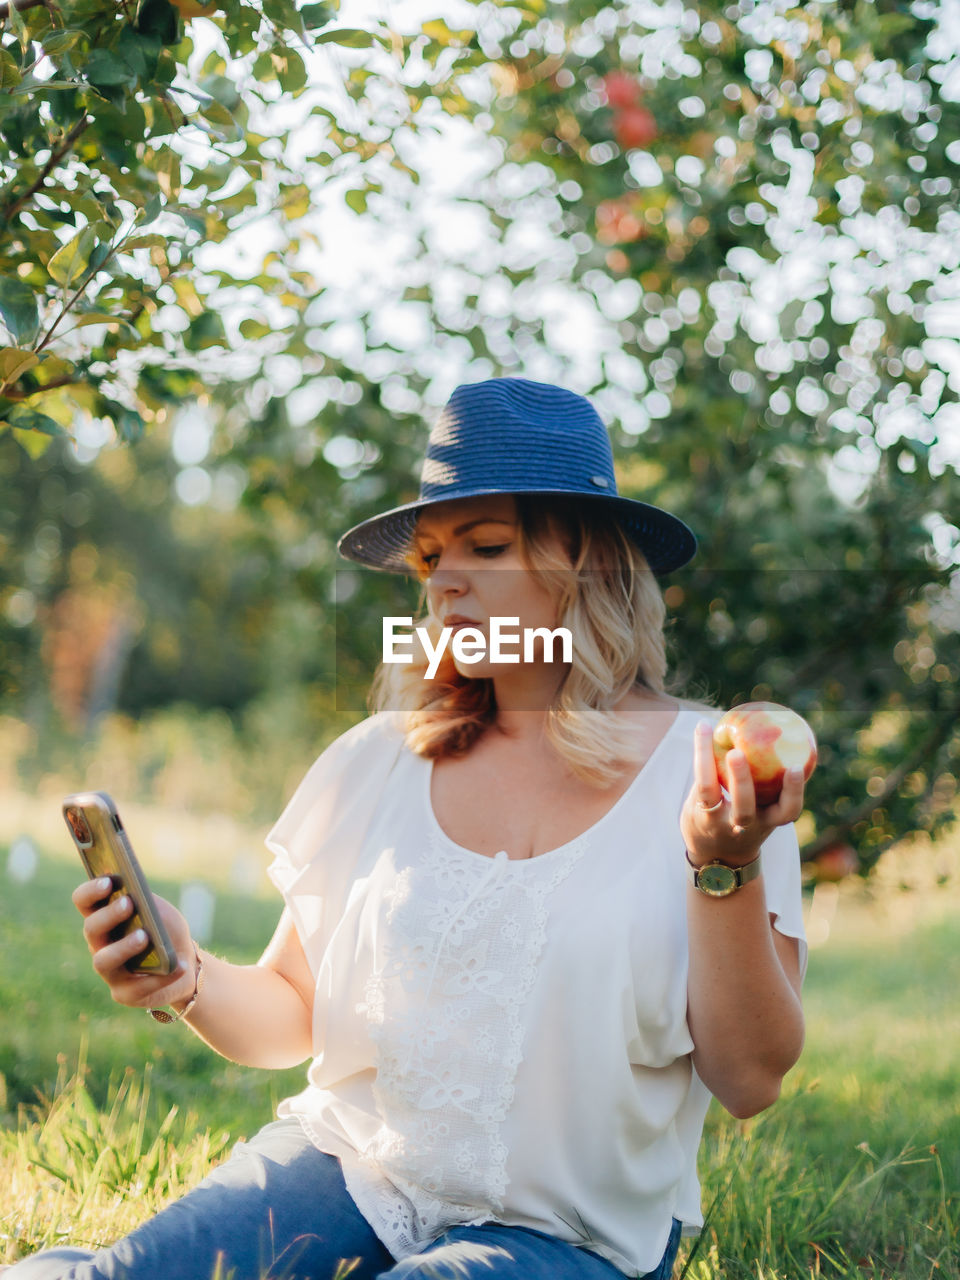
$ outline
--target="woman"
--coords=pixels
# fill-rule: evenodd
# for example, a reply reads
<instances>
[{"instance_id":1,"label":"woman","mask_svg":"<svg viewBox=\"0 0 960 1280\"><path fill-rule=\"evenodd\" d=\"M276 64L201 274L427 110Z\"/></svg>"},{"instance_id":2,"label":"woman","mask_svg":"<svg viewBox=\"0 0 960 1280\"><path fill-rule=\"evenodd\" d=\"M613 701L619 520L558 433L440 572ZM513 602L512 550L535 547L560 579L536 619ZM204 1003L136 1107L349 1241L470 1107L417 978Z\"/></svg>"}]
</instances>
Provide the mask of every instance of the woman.
<instances>
[{"instance_id":1,"label":"woman","mask_svg":"<svg viewBox=\"0 0 960 1280\"><path fill-rule=\"evenodd\" d=\"M543 636L516 662L446 651L433 680L425 659L380 668L374 688L374 714L337 739L314 764L269 836L271 875L287 906L259 964L238 967L196 948L181 914L159 902L181 963L172 979L133 977L122 967L143 940L107 941L130 907L98 905L104 890L88 882L74 893L95 967L119 1002L139 1008L167 1002L218 1053L243 1064L283 1068L312 1057L307 1088L185 1198L100 1254L54 1249L19 1264L15 1280L208 1279L218 1266L238 1280L300 1276L328 1280L346 1260L352 1279L442 1277L594 1280L671 1275L681 1230L702 1224L695 1158L710 1094L738 1117L770 1106L803 1044L800 987L805 960L794 822L802 810L803 777L789 774L778 802L759 811L743 755L732 752L730 794L720 789L704 710L665 695L664 607L655 577L690 560L695 539L676 516L617 495L608 435L588 401L569 392L518 378L459 387L430 437L419 499L364 522L340 539L344 556L387 571L414 571L425 584L427 633L472 626L489 642L493 618L516 619L515 630L569 628L571 659L559 661ZM712 863L713 891L696 873Z\"/></svg>"}]
</instances>

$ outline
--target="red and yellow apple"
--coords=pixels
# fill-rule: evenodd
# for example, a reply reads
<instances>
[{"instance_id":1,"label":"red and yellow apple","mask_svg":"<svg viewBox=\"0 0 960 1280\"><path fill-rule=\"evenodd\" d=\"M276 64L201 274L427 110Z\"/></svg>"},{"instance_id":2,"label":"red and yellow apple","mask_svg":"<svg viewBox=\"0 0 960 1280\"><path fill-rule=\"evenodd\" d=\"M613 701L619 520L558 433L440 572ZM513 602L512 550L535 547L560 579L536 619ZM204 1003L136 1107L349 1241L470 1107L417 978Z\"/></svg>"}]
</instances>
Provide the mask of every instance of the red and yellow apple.
<instances>
[{"instance_id":1,"label":"red and yellow apple","mask_svg":"<svg viewBox=\"0 0 960 1280\"><path fill-rule=\"evenodd\" d=\"M737 706L726 712L713 729L713 749L719 778L725 789L730 791L730 776L727 757L731 750L740 749L746 758L755 787L757 805L761 807L775 803L781 792L786 771L794 767L803 769L804 781L808 780L816 766L817 748L813 732L805 720L791 709L772 702L749 702Z\"/></svg>"}]
</instances>

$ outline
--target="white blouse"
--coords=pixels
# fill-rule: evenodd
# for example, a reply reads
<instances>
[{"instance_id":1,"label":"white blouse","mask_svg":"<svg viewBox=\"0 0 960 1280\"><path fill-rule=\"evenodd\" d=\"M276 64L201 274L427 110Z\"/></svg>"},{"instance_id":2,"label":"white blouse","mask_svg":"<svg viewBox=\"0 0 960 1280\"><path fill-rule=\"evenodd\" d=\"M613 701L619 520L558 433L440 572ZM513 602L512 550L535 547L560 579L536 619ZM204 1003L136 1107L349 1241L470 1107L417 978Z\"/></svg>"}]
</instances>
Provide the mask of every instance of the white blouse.
<instances>
[{"instance_id":1,"label":"white blouse","mask_svg":"<svg viewBox=\"0 0 960 1280\"><path fill-rule=\"evenodd\" d=\"M674 1215L692 1232L702 1224L696 1156L710 1095L693 1068L687 1016L686 858L677 819L693 778L693 734L702 711L681 706L672 725L634 781L606 814L578 838L527 861L481 855L453 842L438 825L429 799L433 763L403 746L402 712L381 712L344 733L314 763L266 841L275 858L268 871L292 914L316 983L312 1062L305 1091L280 1103L278 1116L297 1115L317 1148L340 1157L348 1191L387 1249L398 1259L415 1252L451 1226L492 1221L535 1228L593 1250L633 1277L654 1269L663 1254ZM806 966L797 839L792 825L776 829L761 849L766 902L780 932L800 940L801 966Z\"/></svg>"}]
</instances>

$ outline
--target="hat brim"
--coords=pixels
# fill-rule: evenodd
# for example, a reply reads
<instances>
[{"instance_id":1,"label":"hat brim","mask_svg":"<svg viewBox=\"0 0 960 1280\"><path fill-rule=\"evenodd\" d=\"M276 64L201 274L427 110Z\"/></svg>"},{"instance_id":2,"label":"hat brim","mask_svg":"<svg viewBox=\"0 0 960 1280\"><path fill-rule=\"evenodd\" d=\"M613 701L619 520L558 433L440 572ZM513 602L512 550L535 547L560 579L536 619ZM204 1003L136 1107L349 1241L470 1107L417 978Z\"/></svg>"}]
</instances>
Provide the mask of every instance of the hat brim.
<instances>
[{"instance_id":1,"label":"hat brim","mask_svg":"<svg viewBox=\"0 0 960 1280\"><path fill-rule=\"evenodd\" d=\"M579 501L609 513L643 552L653 572L659 576L680 568L692 559L697 549L697 538L682 520L661 508L630 498L605 494L588 494L558 488L515 491L543 496L553 496ZM412 501L360 522L342 535L337 544L338 553L346 559L383 572L404 573L415 576L417 571L406 559L418 513L425 508L469 497L512 492L494 488L486 490L480 489L442 499L432 498Z\"/></svg>"}]
</instances>

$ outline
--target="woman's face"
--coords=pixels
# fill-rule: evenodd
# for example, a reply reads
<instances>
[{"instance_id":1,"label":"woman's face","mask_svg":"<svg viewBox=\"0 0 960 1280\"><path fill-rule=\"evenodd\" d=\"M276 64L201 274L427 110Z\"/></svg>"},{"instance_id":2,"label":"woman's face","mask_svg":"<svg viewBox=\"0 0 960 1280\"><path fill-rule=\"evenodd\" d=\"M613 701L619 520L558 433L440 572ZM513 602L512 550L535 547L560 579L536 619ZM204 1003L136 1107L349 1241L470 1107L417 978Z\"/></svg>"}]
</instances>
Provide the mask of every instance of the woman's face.
<instances>
[{"instance_id":1,"label":"woman's face","mask_svg":"<svg viewBox=\"0 0 960 1280\"><path fill-rule=\"evenodd\" d=\"M519 619L506 629L522 637L524 628L546 627L553 630L558 624L556 601L537 578L521 561L518 549L519 526L515 500L510 494L486 495L427 506L418 519L413 541L423 561L430 612L444 625L453 625L457 617L465 619L483 633L488 649L482 660L467 664L455 659L456 668L463 676L477 678L516 673L524 669L522 641L505 648L505 652L519 655L520 662L507 665L490 661L490 619L496 617ZM533 664L542 666L544 650L543 641L536 641ZM559 642L554 645L554 661L560 663L561 649Z\"/></svg>"}]
</instances>

